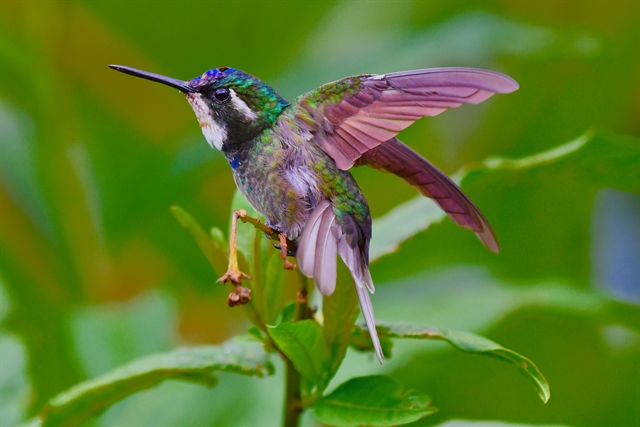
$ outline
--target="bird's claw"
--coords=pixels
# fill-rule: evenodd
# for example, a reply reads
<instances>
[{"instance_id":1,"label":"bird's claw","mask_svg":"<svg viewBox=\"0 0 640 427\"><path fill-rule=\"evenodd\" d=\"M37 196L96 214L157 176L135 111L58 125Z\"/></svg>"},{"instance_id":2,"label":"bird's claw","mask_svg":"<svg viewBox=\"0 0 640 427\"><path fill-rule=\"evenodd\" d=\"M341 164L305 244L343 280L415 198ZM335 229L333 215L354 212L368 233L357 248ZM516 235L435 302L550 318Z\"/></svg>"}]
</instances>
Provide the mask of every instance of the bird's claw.
<instances>
[{"instance_id":1,"label":"bird's claw","mask_svg":"<svg viewBox=\"0 0 640 427\"><path fill-rule=\"evenodd\" d=\"M283 232L278 235L280 245L279 246L280 252L279 257L283 260L284 264L284 269L289 270L293 270L296 268L296 264L291 263L287 258L288 253L287 236Z\"/></svg>"}]
</instances>

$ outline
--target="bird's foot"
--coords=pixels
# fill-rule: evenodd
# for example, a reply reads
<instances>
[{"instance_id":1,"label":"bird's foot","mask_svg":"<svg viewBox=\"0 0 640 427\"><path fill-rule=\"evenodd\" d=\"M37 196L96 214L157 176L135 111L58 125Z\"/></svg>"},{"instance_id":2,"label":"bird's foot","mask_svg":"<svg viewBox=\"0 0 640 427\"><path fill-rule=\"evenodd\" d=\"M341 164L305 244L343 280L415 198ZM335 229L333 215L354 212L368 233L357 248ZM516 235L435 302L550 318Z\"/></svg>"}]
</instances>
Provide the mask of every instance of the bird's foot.
<instances>
[{"instance_id":1,"label":"bird's foot","mask_svg":"<svg viewBox=\"0 0 640 427\"><path fill-rule=\"evenodd\" d=\"M281 232L278 236L280 244L280 253L279 255L282 260L283 258L284 265L284 269L289 270L293 270L296 268L296 264L291 263L287 258L288 252L287 235Z\"/></svg>"}]
</instances>

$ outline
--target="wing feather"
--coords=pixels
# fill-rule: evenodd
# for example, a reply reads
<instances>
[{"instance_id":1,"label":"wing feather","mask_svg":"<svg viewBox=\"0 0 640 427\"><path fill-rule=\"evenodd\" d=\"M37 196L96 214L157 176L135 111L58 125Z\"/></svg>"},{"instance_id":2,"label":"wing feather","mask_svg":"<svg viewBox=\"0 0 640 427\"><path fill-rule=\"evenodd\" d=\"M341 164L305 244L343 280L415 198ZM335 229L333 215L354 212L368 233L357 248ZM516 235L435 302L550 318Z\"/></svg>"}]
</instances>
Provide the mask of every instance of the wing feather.
<instances>
[{"instance_id":1,"label":"wing feather","mask_svg":"<svg viewBox=\"0 0 640 427\"><path fill-rule=\"evenodd\" d=\"M486 247L494 252L499 252L499 246L493 230L484 216L471 200L463 192L458 185L437 168L409 147L394 138L363 154L358 161L357 165L365 165L395 174L414 186L425 196L432 198L451 218L455 222L464 228L471 229L483 243Z\"/></svg>"},{"instance_id":2,"label":"wing feather","mask_svg":"<svg viewBox=\"0 0 640 427\"><path fill-rule=\"evenodd\" d=\"M349 129L350 133L359 140L371 141L372 139L375 141L375 145L370 142L370 145L366 144L370 149L373 148L381 143L393 137L398 132L373 125L369 120L357 120L351 118L343 122L341 127Z\"/></svg>"},{"instance_id":3,"label":"wing feather","mask_svg":"<svg viewBox=\"0 0 640 427\"><path fill-rule=\"evenodd\" d=\"M323 86L298 98L294 103L295 114L302 120L310 115L318 125L312 131L315 143L333 158L339 168L345 170L350 168L363 153L362 146L372 149L389 139L421 117L438 115L449 108L455 108L463 104L478 104L496 93L508 93L518 89L518 84L508 76L491 71L468 68L435 68L377 75L365 75L346 78ZM345 137L341 129L346 130L350 137Z\"/></svg>"},{"instance_id":4,"label":"wing feather","mask_svg":"<svg viewBox=\"0 0 640 427\"><path fill-rule=\"evenodd\" d=\"M372 115L366 118L362 118L357 116L349 119L349 122L356 123L364 129L370 128L376 131L381 130L392 134L396 133L404 128L406 120L399 120L393 121L386 119L383 117L379 117ZM390 138L386 137L385 141Z\"/></svg>"},{"instance_id":5,"label":"wing feather","mask_svg":"<svg viewBox=\"0 0 640 427\"><path fill-rule=\"evenodd\" d=\"M346 141L348 141L349 145L357 150L361 154L369 150L370 149L366 146L350 133L346 129L338 128L336 132L342 138Z\"/></svg>"}]
</instances>

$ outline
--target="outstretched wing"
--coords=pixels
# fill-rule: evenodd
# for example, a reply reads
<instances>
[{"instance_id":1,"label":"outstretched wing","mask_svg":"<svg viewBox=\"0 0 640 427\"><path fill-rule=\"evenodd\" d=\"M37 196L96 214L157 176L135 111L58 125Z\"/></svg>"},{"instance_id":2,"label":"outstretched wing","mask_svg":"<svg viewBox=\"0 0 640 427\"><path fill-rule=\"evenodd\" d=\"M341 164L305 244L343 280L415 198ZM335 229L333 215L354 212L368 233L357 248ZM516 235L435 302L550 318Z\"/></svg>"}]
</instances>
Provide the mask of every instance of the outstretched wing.
<instances>
[{"instance_id":1,"label":"outstretched wing","mask_svg":"<svg viewBox=\"0 0 640 427\"><path fill-rule=\"evenodd\" d=\"M480 211L469 198L454 182L436 167L396 138L393 138L366 152L357 160L356 165L365 165L397 175L419 190L422 195L432 198L449 216L452 220L462 227L473 230L477 236L487 248L494 252L499 252L499 246L493 229Z\"/></svg>"},{"instance_id":2,"label":"outstretched wing","mask_svg":"<svg viewBox=\"0 0 640 427\"><path fill-rule=\"evenodd\" d=\"M393 137L421 117L438 115L449 108L454 108L464 104L477 104L497 93L509 93L519 88L518 84L508 76L487 70L467 68L434 68L378 75L367 75L348 77L322 86L297 98L294 103L296 117L314 134L314 142L324 151L333 158L339 169L348 170L361 155Z\"/></svg>"}]
</instances>

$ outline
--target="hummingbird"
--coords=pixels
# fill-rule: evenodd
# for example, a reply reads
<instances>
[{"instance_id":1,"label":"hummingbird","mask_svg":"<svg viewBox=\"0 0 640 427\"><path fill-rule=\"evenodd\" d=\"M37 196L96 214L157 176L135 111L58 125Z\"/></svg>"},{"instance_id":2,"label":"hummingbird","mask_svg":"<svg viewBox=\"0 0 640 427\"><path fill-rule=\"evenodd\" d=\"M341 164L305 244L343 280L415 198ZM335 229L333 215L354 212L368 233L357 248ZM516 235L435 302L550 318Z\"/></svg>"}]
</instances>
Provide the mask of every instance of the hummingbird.
<instances>
[{"instance_id":1,"label":"hummingbird","mask_svg":"<svg viewBox=\"0 0 640 427\"><path fill-rule=\"evenodd\" d=\"M373 293L375 288L369 269L369 246L372 234L372 222L368 203L349 169L356 166L366 166L395 174L437 203L455 223L472 231L490 251L500 252L494 231L482 213L458 185L432 164L397 138L397 134L422 117L435 116L450 108L479 103L498 93L511 93L519 88L517 81L501 73L473 68L432 68L382 74L367 74L348 77L323 85L290 101L285 100L271 87L259 79L240 70L228 67L214 68L195 78L185 81L120 65L109 65L115 70L172 87L182 92L193 109L208 145L223 153L230 166L236 186L249 202L266 220L266 225L278 236L286 269L294 266L286 261L286 255L296 255L300 271L313 280L322 295L331 295L336 287L338 254L347 266L354 280L361 309L380 364L384 357L375 326L374 313L369 293ZM238 283L245 276L231 259L229 270L223 279ZM233 225L231 251L235 253Z\"/></svg>"}]
</instances>

